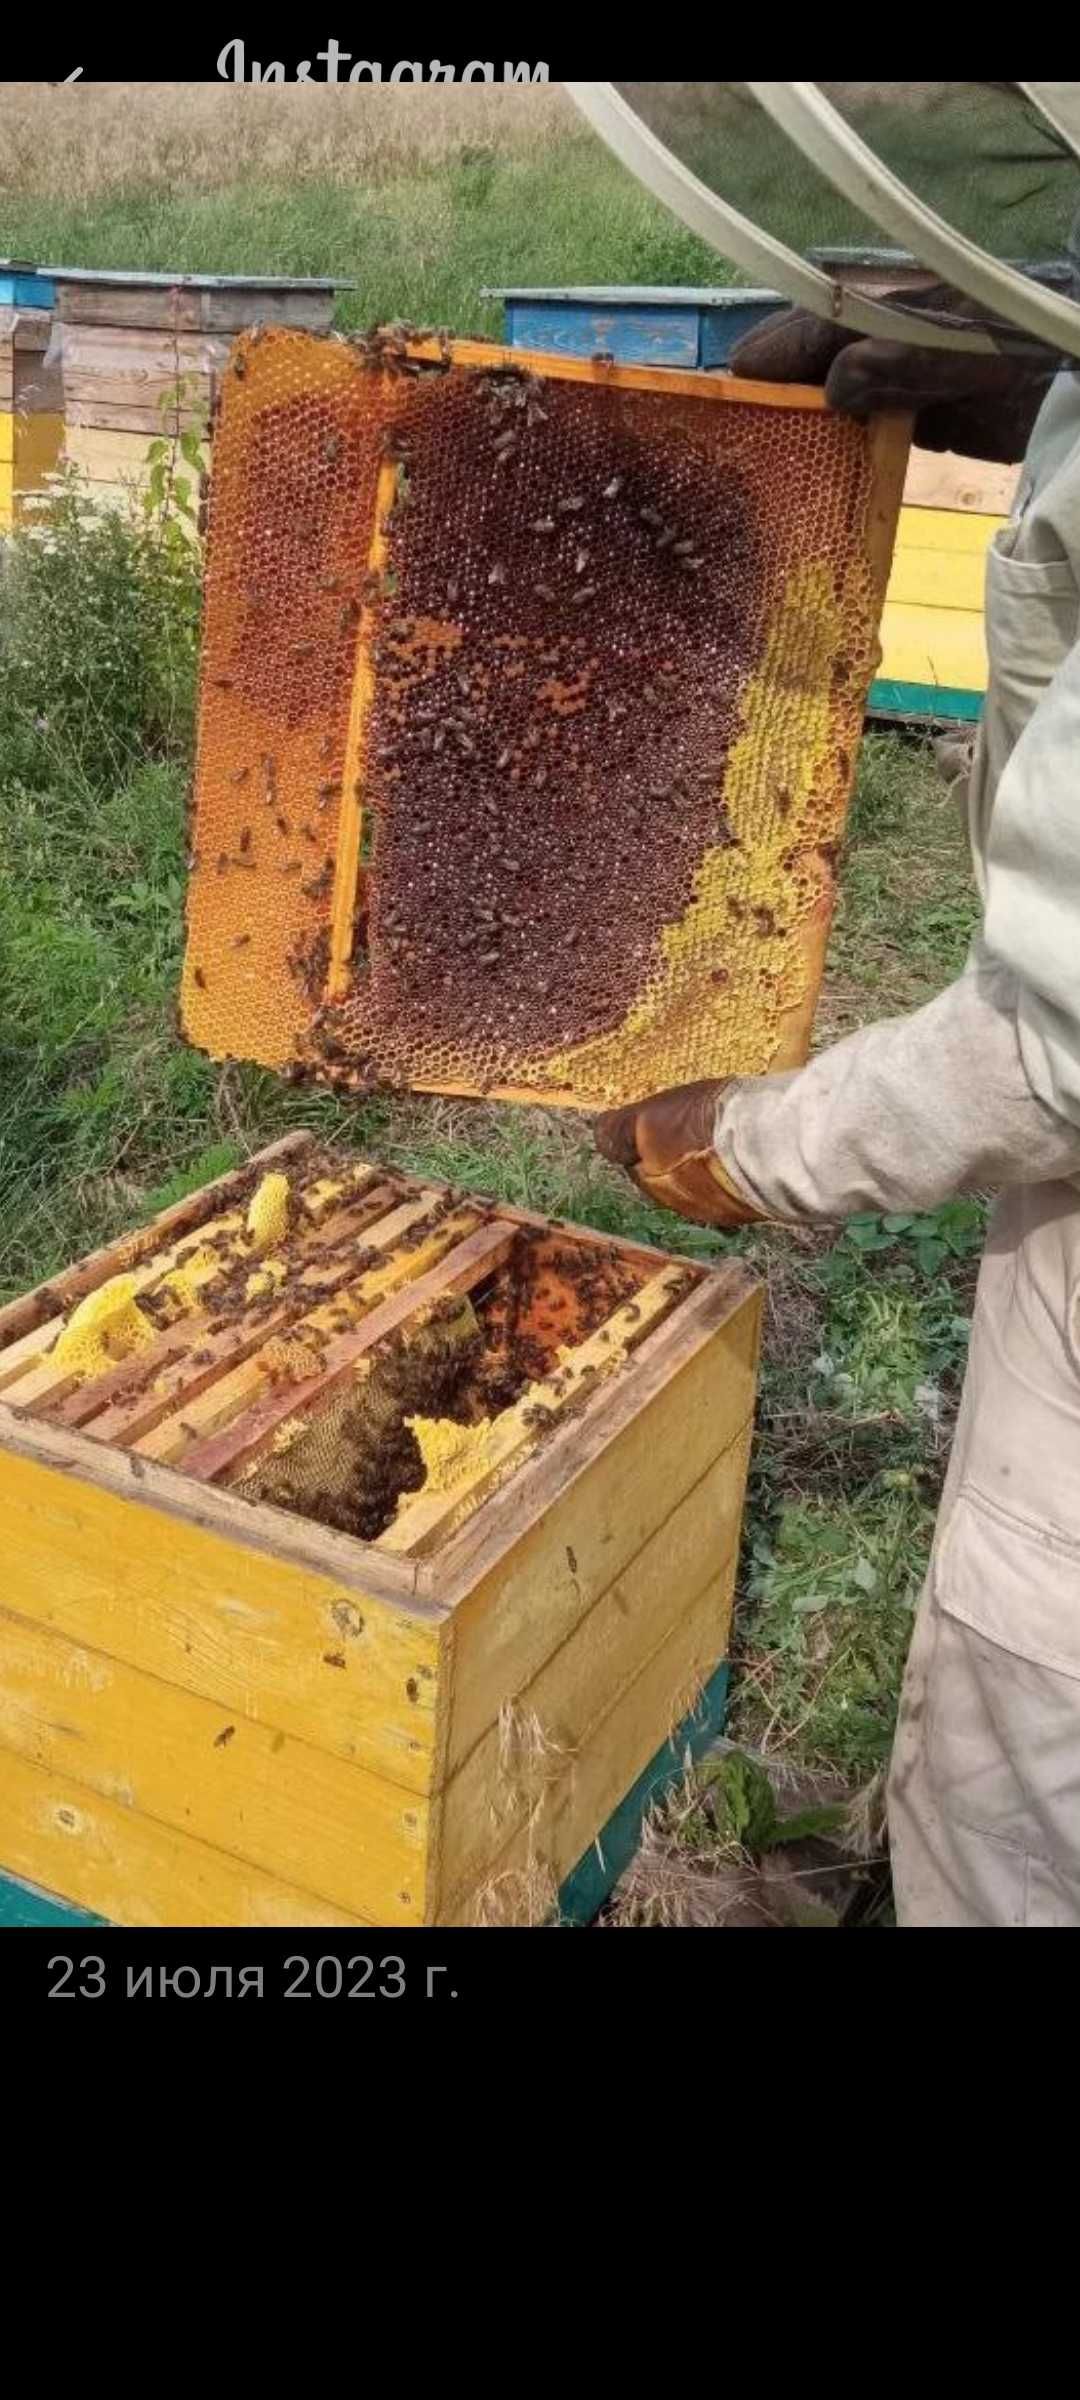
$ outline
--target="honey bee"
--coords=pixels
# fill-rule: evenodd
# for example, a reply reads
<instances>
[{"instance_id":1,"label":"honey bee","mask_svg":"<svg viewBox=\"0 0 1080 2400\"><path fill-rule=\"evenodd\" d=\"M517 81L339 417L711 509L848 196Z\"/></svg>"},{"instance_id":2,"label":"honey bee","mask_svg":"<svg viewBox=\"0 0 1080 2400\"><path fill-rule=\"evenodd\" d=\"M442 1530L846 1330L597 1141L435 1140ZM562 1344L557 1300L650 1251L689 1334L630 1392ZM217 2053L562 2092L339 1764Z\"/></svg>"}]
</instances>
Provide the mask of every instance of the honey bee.
<instances>
[{"instance_id":1,"label":"honey bee","mask_svg":"<svg viewBox=\"0 0 1080 2400\"><path fill-rule=\"evenodd\" d=\"M625 479L622 474L614 474L603 489L603 498L608 499L614 499L621 492Z\"/></svg>"},{"instance_id":2,"label":"honey bee","mask_svg":"<svg viewBox=\"0 0 1080 2400\"><path fill-rule=\"evenodd\" d=\"M193 979L196 986L201 992L207 990L207 981L205 973L201 966L196 965L193 970Z\"/></svg>"},{"instance_id":3,"label":"honey bee","mask_svg":"<svg viewBox=\"0 0 1080 2400\"><path fill-rule=\"evenodd\" d=\"M660 512L650 505L643 505L638 512L640 521L650 528L657 531L662 530L664 521Z\"/></svg>"},{"instance_id":4,"label":"honey bee","mask_svg":"<svg viewBox=\"0 0 1080 2400\"><path fill-rule=\"evenodd\" d=\"M512 428L500 434L493 446L494 454L497 458L506 457L516 449L518 438L516 430Z\"/></svg>"},{"instance_id":5,"label":"honey bee","mask_svg":"<svg viewBox=\"0 0 1080 2400\"><path fill-rule=\"evenodd\" d=\"M218 855L216 863L217 872L220 874L227 872L230 864L229 856L227 852L223 852Z\"/></svg>"},{"instance_id":6,"label":"honey bee","mask_svg":"<svg viewBox=\"0 0 1080 2400\"><path fill-rule=\"evenodd\" d=\"M219 676L214 676L211 680L214 687L223 690L231 690L233 687L233 678L221 675Z\"/></svg>"},{"instance_id":7,"label":"honey bee","mask_svg":"<svg viewBox=\"0 0 1080 2400\"><path fill-rule=\"evenodd\" d=\"M562 497L556 503L557 509L561 512L567 514L576 514L585 506L584 495L575 494Z\"/></svg>"},{"instance_id":8,"label":"honey bee","mask_svg":"<svg viewBox=\"0 0 1080 2400\"><path fill-rule=\"evenodd\" d=\"M238 354L233 360L232 365L234 376L241 381L247 373L246 361L242 354Z\"/></svg>"},{"instance_id":9,"label":"honey bee","mask_svg":"<svg viewBox=\"0 0 1080 2400\"><path fill-rule=\"evenodd\" d=\"M293 831L290 821L283 815L279 813L275 817L275 824L279 832L285 837L289 837Z\"/></svg>"},{"instance_id":10,"label":"honey bee","mask_svg":"<svg viewBox=\"0 0 1080 2400\"><path fill-rule=\"evenodd\" d=\"M234 950L239 950L249 946L252 936L248 933L242 933L234 937L232 945Z\"/></svg>"},{"instance_id":11,"label":"honey bee","mask_svg":"<svg viewBox=\"0 0 1080 2400\"><path fill-rule=\"evenodd\" d=\"M571 605L577 607L584 605L596 595L597 586L592 584L582 586L571 595Z\"/></svg>"},{"instance_id":12,"label":"honey bee","mask_svg":"<svg viewBox=\"0 0 1080 2400\"><path fill-rule=\"evenodd\" d=\"M252 839L252 832L250 826L245 826L241 831L239 838L239 849L242 855L246 855L250 851Z\"/></svg>"},{"instance_id":13,"label":"honey bee","mask_svg":"<svg viewBox=\"0 0 1080 2400\"><path fill-rule=\"evenodd\" d=\"M331 432L324 440L322 447L322 454L327 463L334 464L340 455L342 447L341 435Z\"/></svg>"},{"instance_id":14,"label":"honey bee","mask_svg":"<svg viewBox=\"0 0 1080 2400\"><path fill-rule=\"evenodd\" d=\"M531 588L536 596L549 603L553 602L555 598L555 592L550 585L542 581L536 581Z\"/></svg>"},{"instance_id":15,"label":"honey bee","mask_svg":"<svg viewBox=\"0 0 1080 2400\"><path fill-rule=\"evenodd\" d=\"M680 559L680 564L685 572L696 573L705 565L704 555L699 554L692 556L685 556Z\"/></svg>"},{"instance_id":16,"label":"honey bee","mask_svg":"<svg viewBox=\"0 0 1080 2400\"><path fill-rule=\"evenodd\" d=\"M616 363L614 353L608 350L599 350L592 354L591 363L595 366L612 366Z\"/></svg>"},{"instance_id":17,"label":"honey bee","mask_svg":"<svg viewBox=\"0 0 1080 2400\"><path fill-rule=\"evenodd\" d=\"M529 522L528 530L538 535L547 535L552 533L556 530L554 517L549 516L541 516Z\"/></svg>"},{"instance_id":18,"label":"honey bee","mask_svg":"<svg viewBox=\"0 0 1080 2400\"><path fill-rule=\"evenodd\" d=\"M302 868L302 862L297 858L284 863L281 869L282 875L288 877L300 873Z\"/></svg>"},{"instance_id":19,"label":"honey bee","mask_svg":"<svg viewBox=\"0 0 1080 2400\"><path fill-rule=\"evenodd\" d=\"M251 767L244 765L230 773L229 780L233 785L240 786L249 776Z\"/></svg>"},{"instance_id":20,"label":"honey bee","mask_svg":"<svg viewBox=\"0 0 1080 2400\"><path fill-rule=\"evenodd\" d=\"M501 586L506 585L507 577L507 571L505 565L501 562L495 562L490 569L487 578L488 585Z\"/></svg>"},{"instance_id":21,"label":"honey bee","mask_svg":"<svg viewBox=\"0 0 1080 2400\"><path fill-rule=\"evenodd\" d=\"M576 553L574 564L574 571L576 575L581 575L588 563L590 554L587 549L583 548Z\"/></svg>"},{"instance_id":22,"label":"honey bee","mask_svg":"<svg viewBox=\"0 0 1080 2400\"><path fill-rule=\"evenodd\" d=\"M682 538L674 544L674 556L681 558L694 554L696 546L695 541L691 538Z\"/></svg>"}]
</instances>

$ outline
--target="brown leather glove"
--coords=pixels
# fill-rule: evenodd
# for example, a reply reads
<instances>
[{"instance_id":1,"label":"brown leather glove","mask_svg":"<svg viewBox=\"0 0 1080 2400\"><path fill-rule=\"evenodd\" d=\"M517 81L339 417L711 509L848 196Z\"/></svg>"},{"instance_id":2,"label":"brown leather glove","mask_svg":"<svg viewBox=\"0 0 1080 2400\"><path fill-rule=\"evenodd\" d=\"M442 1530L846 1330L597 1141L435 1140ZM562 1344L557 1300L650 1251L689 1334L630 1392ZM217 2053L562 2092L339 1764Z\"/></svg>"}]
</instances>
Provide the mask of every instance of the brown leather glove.
<instances>
[{"instance_id":1,"label":"brown leather glove","mask_svg":"<svg viewBox=\"0 0 1080 2400\"><path fill-rule=\"evenodd\" d=\"M668 1089L637 1103L599 1114L593 1127L601 1154L626 1171L648 1200L703 1225L731 1228L760 1220L760 1212L744 1200L726 1176L712 1145L718 1104L733 1083L729 1080L703 1080Z\"/></svg>"},{"instance_id":2,"label":"brown leather glove","mask_svg":"<svg viewBox=\"0 0 1080 2400\"><path fill-rule=\"evenodd\" d=\"M884 295L886 300L929 315L985 323L1001 347L993 354L948 352L863 337L798 308L780 312L743 338L732 353L731 368L739 376L781 382L823 383L829 406L860 418L885 408L910 411L915 417L913 440L921 448L1012 465L1024 457L1032 425L1050 381L1063 362L1056 354L1017 332L950 288L941 284Z\"/></svg>"}]
</instances>

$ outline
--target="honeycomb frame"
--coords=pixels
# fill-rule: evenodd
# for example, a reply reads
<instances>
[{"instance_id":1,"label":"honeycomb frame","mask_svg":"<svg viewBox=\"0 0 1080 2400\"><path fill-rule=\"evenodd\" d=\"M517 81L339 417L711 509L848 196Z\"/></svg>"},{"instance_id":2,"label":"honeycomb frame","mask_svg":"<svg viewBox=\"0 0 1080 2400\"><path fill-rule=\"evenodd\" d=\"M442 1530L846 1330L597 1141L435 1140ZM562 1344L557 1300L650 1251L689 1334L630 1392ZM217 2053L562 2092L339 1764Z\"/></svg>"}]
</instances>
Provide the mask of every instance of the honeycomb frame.
<instances>
[{"instance_id":1,"label":"honeycomb frame","mask_svg":"<svg viewBox=\"0 0 1080 2400\"><path fill-rule=\"evenodd\" d=\"M485 344L384 335L360 343L266 330L241 339L226 375L215 437L181 1024L198 1048L361 1091L380 1085L591 1109L703 1074L758 1073L798 1065L807 1055L835 893L835 875L899 508L911 423L891 412L862 427L827 410L820 390L535 355Z\"/></svg>"}]
</instances>

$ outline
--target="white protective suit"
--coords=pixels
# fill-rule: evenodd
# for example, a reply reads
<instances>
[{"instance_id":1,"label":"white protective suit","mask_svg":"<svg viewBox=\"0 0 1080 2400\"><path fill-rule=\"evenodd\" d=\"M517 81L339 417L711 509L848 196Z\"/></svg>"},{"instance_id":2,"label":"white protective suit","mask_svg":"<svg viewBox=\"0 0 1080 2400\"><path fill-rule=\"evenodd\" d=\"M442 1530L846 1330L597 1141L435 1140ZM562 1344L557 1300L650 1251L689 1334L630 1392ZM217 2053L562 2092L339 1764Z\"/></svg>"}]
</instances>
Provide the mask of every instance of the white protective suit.
<instances>
[{"instance_id":1,"label":"white protective suit","mask_svg":"<svg viewBox=\"0 0 1080 2400\"><path fill-rule=\"evenodd\" d=\"M930 1209L959 1190L999 1189L979 1281L968 1366L954 1444L904 1685L890 1784L890 1826L899 1922L909 1925L1080 1924L1080 370L1053 383L1034 429L1012 519L988 558L986 625L991 677L968 793L969 828L985 920L964 975L922 1011L863 1029L796 1072L737 1085L720 1106L714 1144L730 1181L771 1218L833 1221L860 1210Z\"/></svg>"}]
</instances>

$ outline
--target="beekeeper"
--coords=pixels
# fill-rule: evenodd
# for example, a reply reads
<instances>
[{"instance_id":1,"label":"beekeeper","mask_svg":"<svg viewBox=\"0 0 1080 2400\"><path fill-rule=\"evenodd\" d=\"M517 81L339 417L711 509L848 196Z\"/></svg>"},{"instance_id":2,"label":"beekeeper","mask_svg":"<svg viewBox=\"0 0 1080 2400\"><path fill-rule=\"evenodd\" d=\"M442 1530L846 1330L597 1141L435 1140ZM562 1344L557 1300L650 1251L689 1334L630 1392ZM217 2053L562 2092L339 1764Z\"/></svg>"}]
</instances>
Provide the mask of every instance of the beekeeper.
<instances>
[{"instance_id":1,"label":"beekeeper","mask_svg":"<svg viewBox=\"0 0 1080 2400\"><path fill-rule=\"evenodd\" d=\"M904 1683L889 1785L889 1820L898 1920L903 1926L1080 1925L1080 368L1073 364L1048 382L1029 438L1013 513L988 556L985 621L991 675L965 803L984 921L963 975L925 1008L853 1033L794 1072L672 1089L599 1119L599 1146L663 1204L712 1224L837 1222L858 1211L929 1211L959 1192L997 1193L978 1284L967 1371L952 1453ZM796 310L761 327L736 353L736 371L791 380L822 379L831 404L859 413L890 405L916 410L915 440L1016 461L1016 429L1032 394L1030 368L843 336Z\"/></svg>"}]
</instances>

